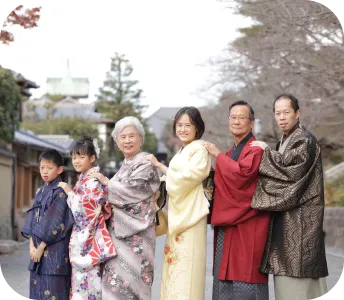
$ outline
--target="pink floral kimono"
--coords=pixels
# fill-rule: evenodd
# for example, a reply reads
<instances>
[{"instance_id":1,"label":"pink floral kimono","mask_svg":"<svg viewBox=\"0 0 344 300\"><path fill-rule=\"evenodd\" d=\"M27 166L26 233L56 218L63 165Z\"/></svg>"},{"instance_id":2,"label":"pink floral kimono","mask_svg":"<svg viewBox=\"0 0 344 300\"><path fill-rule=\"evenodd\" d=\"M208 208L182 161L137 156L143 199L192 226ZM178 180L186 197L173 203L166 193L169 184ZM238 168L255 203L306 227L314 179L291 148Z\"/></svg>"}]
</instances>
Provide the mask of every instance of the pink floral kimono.
<instances>
[{"instance_id":1,"label":"pink floral kimono","mask_svg":"<svg viewBox=\"0 0 344 300\"><path fill-rule=\"evenodd\" d=\"M106 227L104 216L102 210L102 206L105 202L106 191L104 186L94 178L90 178L89 175L92 171L98 170L98 168L92 168L81 175L72 192L69 193L67 202L73 214L75 221L69 245L70 259L72 267L72 285L70 299L91 300L101 299L101 272L100 263L104 262L112 257L116 256L116 251Z\"/></svg>"}]
</instances>

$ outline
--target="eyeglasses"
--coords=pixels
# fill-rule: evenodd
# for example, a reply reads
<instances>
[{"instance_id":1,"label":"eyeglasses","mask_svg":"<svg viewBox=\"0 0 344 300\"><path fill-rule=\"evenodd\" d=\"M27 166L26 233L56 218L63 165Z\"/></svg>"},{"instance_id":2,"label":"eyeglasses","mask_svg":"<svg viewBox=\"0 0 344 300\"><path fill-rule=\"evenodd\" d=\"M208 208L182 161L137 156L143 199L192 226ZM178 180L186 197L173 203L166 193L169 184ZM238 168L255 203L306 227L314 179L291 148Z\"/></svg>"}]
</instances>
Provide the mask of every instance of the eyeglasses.
<instances>
[{"instance_id":1,"label":"eyeglasses","mask_svg":"<svg viewBox=\"0 0 344 300\"><path fill-rule=\"evenodd\" d=\"M249 117L241 116L235 117L237 116L229 116L228 119L233 122L240 121L238 122L242 122L247 119L250 120L250 119Z\"/></svg>"}]
</instances>

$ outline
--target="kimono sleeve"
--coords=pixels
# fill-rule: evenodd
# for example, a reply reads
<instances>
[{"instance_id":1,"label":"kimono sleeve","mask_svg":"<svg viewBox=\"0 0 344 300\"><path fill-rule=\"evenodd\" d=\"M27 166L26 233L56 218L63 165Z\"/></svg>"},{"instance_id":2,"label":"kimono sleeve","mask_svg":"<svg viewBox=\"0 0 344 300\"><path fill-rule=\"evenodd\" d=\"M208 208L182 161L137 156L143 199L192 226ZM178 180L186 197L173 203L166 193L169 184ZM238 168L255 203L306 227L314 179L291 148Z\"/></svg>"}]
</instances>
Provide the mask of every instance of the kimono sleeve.
<instances>
[{"instance_id":1,"label":"kimono sleeve","mask_svg":"<svg viewBox=\"0 0 344 300\"><path fill-rule=\"evenodd\" d=\"M287 152L283 155L276 151L266 147L260 168L260 179L258 183L257 188L252 201L252 207L263 210L276 211L286 211L297 207L306 202L307 198L302 197L303 192L315 167L317 162L320 158L320 149L315 138L299 138L294 144L290 150L286 150Z\"/></svg>"},{"instance_id":2,"label":"kimono sleeve","mask_svg":"<svg viewBox=\"0 0 344 300\"><path fill-rule=\"evenodd\" d=\"M73 192L68 193L68 197L67 202L73 214L74 218L81 214L85 214L87 218L92 224L96 222L101 212L102 205L105 203L106 197L106 192L104 188L99 181L93 178L86 181L83 185L81 195Z\"/></svg>"},{"instance_id":3,"label":"kimono sleeve","mask_svg":"<svg viewBox=\"0 0 344 300\"><path fill-rule=\"evenodd\" d=\"M52 204L41 218L39 223L37 223L33 229L32 234L36 236L43 241L48 245L54 244L60 241L70 234L74 223L74 219L72 214L66 202L67 196L61 188L54 190Z\"/></svg>"},{"instance_id":4,"label":"kimono sleeve","mask_svg":"<svg viewBox=\"0 0 344 300\"><path fill-rule=\"evenodd\" d=\"M32 208L27 212L27 216L23 227L21 231L22 236L28 239L31 236L32 232L32 227L34 216L34 209Z\"/></svg>"},{"instance_id":5,"label":"kimono sleeve","mask_svg":"<svg viewBox=\"0 0 344 300\"><path fill-rule=\"evenodd\" d=\"M176 199L178 198L182 199L201 183L209 175L211 164L211 160L207 150L203 146L198 149L195 152L190 158L186 165L182 169L178 170L173 168L174 167L169 167L166 176L166 187L169 195Z\"/></svg>"},{"instance_id":6,"label":"kimono sleeve","mask_svg":"<svg viewBox=\"0 0 344 300\"><path fill-rule=\"evenodd\" d=\"M38 205L37 196L40 191L40 189L38 189L36 193L36 194L32 208L27 211L27 214L25 222L23 227L21 231L22 236L26 238L30 238L34 225L37 221L35 219L35 214L36 210L40 208L40 205Z\"/></svg>"},{"instance_id":7,"label":"kimono sleeve","mask_svg":"<svg viewBox=\"0 0 344 300\"><path fill-rule=\"evenodd\" d=\"M258 179L259 166L263 152L261 149L252 149L246 156L239 161L235 161L225 154L219 154L216 160L215 185L216 185L215 199L211 222L213 224L219 226L230 226L242 223L255 216L261 213L259 210L253 209L251 207L252 198L254 193L256 184Z\"/></svg>"},{"instance_id":8,"label":"kimono sleeve","mask_svg":"<svg viewBox=\"0 0 344 300\"><path fill-rule=\"evenodd\" d=\"M122 181L116 180L109 180L108 190L121 198L126 199L130 199L134 202L139 202L143 199L146 199L150 197L156 192L158 191L160 183L159 177L156 168L148 161L141 161L132 172L129 177ZM137 191L136 193L133 193L133 189Z\"/></svg>"}]
</instances>

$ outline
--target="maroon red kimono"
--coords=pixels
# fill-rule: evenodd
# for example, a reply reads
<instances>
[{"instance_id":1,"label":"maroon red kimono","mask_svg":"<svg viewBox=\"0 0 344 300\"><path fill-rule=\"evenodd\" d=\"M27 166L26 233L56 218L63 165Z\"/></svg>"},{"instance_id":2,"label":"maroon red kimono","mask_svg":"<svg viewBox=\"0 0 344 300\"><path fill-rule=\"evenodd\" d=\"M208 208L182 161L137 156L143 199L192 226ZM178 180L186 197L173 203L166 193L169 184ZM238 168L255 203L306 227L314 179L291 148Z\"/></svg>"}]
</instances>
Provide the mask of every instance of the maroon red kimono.
<instances>
[{"instance_id":1,"label":"maroon red kimono","mask_svg":"<svg viewBox=\"0 0 344 300\"><path fill-rule=\"evenodd\" d=\"M258 179L259 166L263 151L257 147L250 148L250 143L256 139L252 136L243 148L237 161L230 158L233 147L225 154L219 154L216 160L215 183L216 187L214 203L211 219L211 225L226 227L221 264L218 276L219 280L229 280L246 282L251 283L268 283L268 275L258 272L261 262L267 237L269 224L269 212L260 211L251 208L251 203ZM215 229L215 239L214 244L216 248L216 226Z\"/></svg>"}]
</instances>

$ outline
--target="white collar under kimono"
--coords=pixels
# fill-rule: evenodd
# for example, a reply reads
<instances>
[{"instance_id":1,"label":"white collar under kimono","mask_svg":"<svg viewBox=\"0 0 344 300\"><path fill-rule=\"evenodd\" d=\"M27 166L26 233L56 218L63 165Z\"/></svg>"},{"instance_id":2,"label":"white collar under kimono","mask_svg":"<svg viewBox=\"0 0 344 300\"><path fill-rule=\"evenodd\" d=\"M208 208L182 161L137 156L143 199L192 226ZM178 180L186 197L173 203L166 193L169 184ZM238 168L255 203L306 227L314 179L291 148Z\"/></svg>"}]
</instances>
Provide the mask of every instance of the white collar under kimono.
<instances>
[{"instance_id":1,"label":"white collar under kimono","mask_svg":"<svg viewBox=\"0 0 344 300\"><path fill-rule=\"evenodd\" d=\"M124 157L123 164L128 165L132 163L137 155L143 152L138 152L138 153L129 160L128 160L125 158Z\"/></svg>"},{"instance_id":2,"label":"white collar under kimono","mask_svg":"<svg viewBox=\"0 0 344 300\"><path fill-rule=\"evenodd\" d=\"M128 160L124 159L123 164L128 165L132 163L132 159L130 160Z\"/></svg>"}]
</instances>

